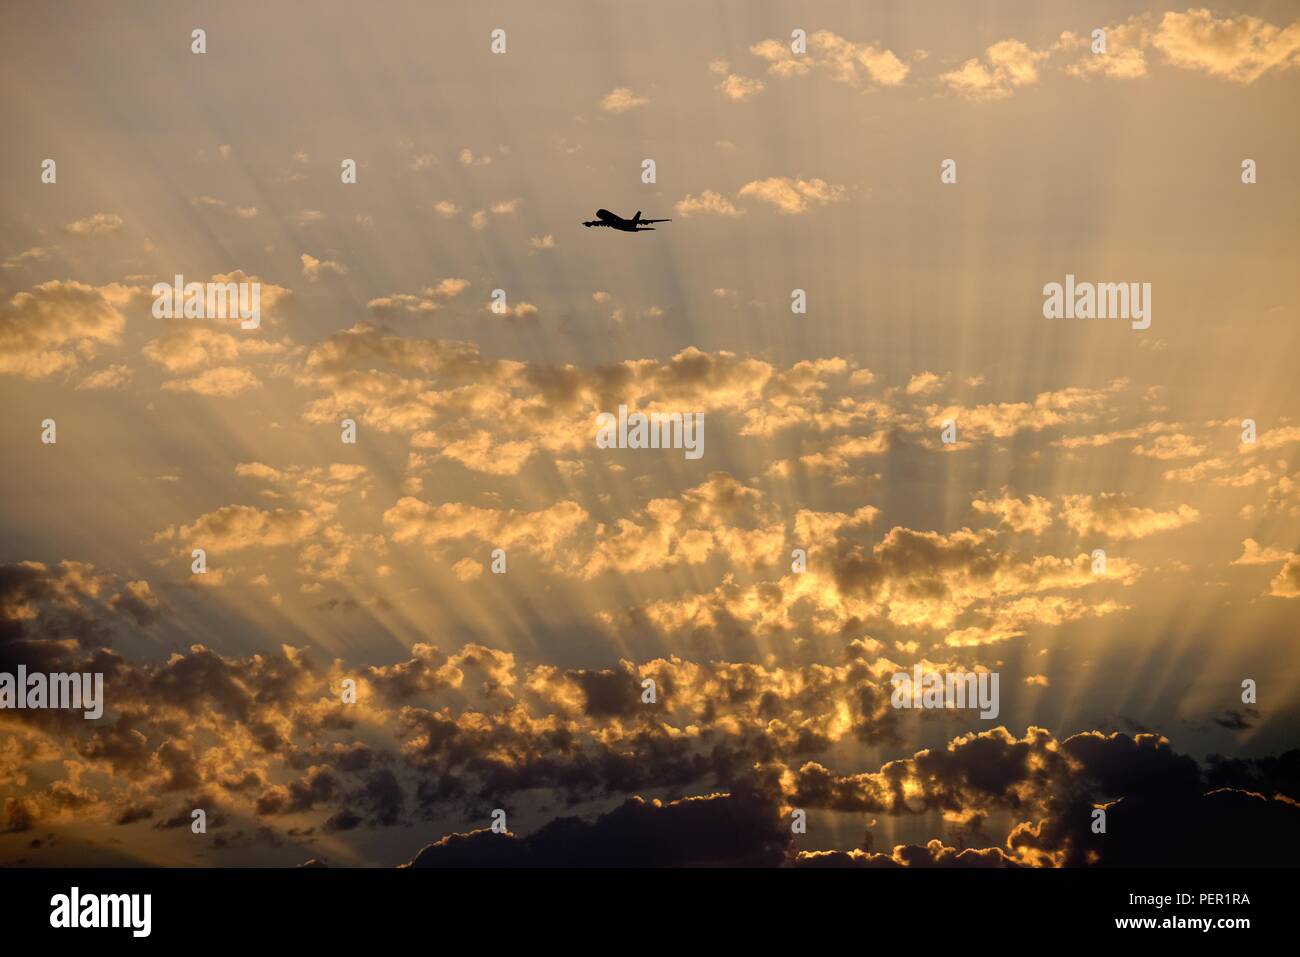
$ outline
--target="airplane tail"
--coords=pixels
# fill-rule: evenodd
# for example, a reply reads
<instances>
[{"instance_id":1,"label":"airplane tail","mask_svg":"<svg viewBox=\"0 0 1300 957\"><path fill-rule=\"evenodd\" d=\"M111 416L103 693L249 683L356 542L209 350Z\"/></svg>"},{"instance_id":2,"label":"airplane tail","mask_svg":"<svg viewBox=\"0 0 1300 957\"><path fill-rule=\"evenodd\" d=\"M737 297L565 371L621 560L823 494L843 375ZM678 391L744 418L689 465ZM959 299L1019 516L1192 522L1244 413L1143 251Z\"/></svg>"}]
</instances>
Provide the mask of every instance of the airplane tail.
<instances>
[{"instance_id":1,"label":"airplane tail","mask_svg":"<svg viewBox=\"0 0 1300 957\"><path fill-rule=\"evenodd\" d=\"M633 219L633 223L639 222L641 218L641 212L642 211L638 210L635 215Z\"/></svg>"}]
</instances>

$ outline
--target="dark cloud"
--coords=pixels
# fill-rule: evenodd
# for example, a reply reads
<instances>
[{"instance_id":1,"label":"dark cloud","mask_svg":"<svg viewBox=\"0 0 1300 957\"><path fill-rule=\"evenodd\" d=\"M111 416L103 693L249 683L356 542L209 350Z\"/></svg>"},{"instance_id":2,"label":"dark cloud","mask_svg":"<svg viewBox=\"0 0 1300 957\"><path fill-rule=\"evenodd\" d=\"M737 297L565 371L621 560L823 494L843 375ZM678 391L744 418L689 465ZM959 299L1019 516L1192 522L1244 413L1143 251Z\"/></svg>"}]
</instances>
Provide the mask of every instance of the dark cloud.
<instances>
[{"instance_id":1,"label":"dark cloud","mask_svg":"<svg viewBox=\"0 0 1300 957\"><path fill-rule=\"evenodd\" d=\"M154 808L146 805L132 805L126 806L119 810L114 819L113 823L120 826L127 825L143 820L151 819L154 814Z\"/></svg>"},{"instance_id":2,"label":"dark cloud","mask_svg":"<svg viewBox=\"0 0 1300 957\"><path fill-rule=\"evenodd\" d=\"M755 792L682 799L664 804L633 798L591 822L574 817L557 818L525 838L483 830L451 835L421 850L409 867L635 867L684 866L775 866L785 860L792 835L769 796Z\"/></svg>"},{"instance_id":3,"label":"dark cloud","mask_svg":"<svg viewBox=\"0 0 1300 957\"><path fill-rule=\"evenodd\" d=\"M1233 709L1227 709L1220 715L1214 718L1215 723L1229 730L1244 730L1254 727L1254 720L1259 717L1260 712L1256 708L1247 707L1241 710Z\"/></svg>"},{"instance_id":4,"label":"dark cloud","mask_svg":"<svg viewBox=\"0 0 1300 957\"><path fill-rule=\"evenodd\" d=\"M959 849L945 845L936 839L923 846L911 844L897 846L890 854L858 850L846 852L801 852L792 863L795 868L890 868L909 867L913 868L936 867L968 868L1013 867L1022 866L1000 848Z\"/></svg>"},{"instance_id":5,"label":"dark cloud","mask_svg":"<svg viewBox=\"0 0 1300 957\"><path fill-rule=\"evenodd\" d=\"M219 849L274 847L289 839L399 826L514 803L581 809L583 816L560 816L522 838L481 832L451 835L420 854L419 863L614 864L794 863L798 866L910 866L1089 865L1142 860L1144 853L1192 862L1195 829L1211 825L1232 837L1199 842L1204 860L1232 861L1234 844L1274 833L1277 861L1292 851L1294 804L1271 797L1298 793L1298 752L1252 761L1211 756L1205 770L1159 735L1086 732L1060 740L1040 727L1017 736L1002 728L973 733L861 773L838 774L825 765L841 742L894 743L898 727L876 641L847 637L837 664L784 667L753 662L664 658L595 670L518 664L512 654L471 643L450 654L418 643L405 661L353 671L371 692L358 711L342 703L334 689L344 663L324 667L294 647L238 658L195 644L158 662L127 663L104 645L123 621L137 620L126 594L151 606L143 582L122 588L87 566L21 564L0 567L0 631L5 655L105 670L110 713L96 723L31 711L6 716L12 727L36 729L0 754L14 768L64 754L67 775L7 792L2 828L15 833L76 816L128 827L149 821L157 833L189 828L194 807L207 810L209 830L235 824L209 843ZM790 854L787 808L932 818L950 839L841 854ZM899 535L874 560L914 570L957 566L979 575L978 544ZM1107 808L1108 834L1091 833L1092 812ZM179 806L160 811L158 799L179 792L191 795ZM656 680L657 702L642 703L641 679ZM1004 842L986 833L994 821L1008 828ZM308 816L280 833L277 818ZM1149 808L1171 808L1163 820Z\"/></svg>"},{"instance_id":6,"label":"dark cloud","mask_svg":"<svg viewBox=\"0 0 1300 957\"><path fill-rule=\"evenodd\" d=\"M629 718L643 713L641 699L642 690L635 677L624 671L584 671L569 672L570 677L579 685L584 696L586 715L595 718L605 718L612 717Z\"/></svg>"},{"instance_id":7,"label":"dark cloud","mask_svg":"<svg viewBox=\"0 0 1300 957\"><path fill-rule=\"evenodd\" d=\"M1205 778L1208 785L1215 788L1233 788L1254 791L1269 796L1280 794L1300 801L1300 749L1292 749L1282 754L1255 759L1237 759L1215 754L1208 755Z\"/></svg>"}]
</instances>

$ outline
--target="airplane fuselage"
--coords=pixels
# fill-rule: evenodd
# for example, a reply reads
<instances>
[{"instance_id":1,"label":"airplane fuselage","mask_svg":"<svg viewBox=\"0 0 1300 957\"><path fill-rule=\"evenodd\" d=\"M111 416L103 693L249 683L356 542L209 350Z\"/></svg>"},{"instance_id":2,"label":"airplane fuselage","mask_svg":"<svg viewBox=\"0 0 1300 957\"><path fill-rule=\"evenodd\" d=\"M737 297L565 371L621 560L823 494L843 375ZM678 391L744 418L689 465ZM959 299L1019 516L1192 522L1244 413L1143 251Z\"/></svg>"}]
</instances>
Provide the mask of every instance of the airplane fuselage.
<instances>
[{"instance_id":1,"label":"airplane fuselage","mask_svg":"<svg viewBox=\"0 0 1300 957\"><path fill-rule=\"evenodd\" d=\"M625 219L603 208L596 211L596 220L584 222L583 225L587 227L596 226L603 226L627 232L653 231L653 227L647 224L671 221L664 219L642 219L640 210L630 219Z\"/></svg>"},{"instance_id":2,"label":"airplane fuselage","mask_svg":"<svg viewBox=\"0 0 1300 957\"><path fill-rule=\"evenodd\" d=\"M640 217L640 211L630 220L625 219L604 209L599 209L596 213L597 218L608 225L614 228L626 231L635 231Z\"/></svg>"}]
</instances>

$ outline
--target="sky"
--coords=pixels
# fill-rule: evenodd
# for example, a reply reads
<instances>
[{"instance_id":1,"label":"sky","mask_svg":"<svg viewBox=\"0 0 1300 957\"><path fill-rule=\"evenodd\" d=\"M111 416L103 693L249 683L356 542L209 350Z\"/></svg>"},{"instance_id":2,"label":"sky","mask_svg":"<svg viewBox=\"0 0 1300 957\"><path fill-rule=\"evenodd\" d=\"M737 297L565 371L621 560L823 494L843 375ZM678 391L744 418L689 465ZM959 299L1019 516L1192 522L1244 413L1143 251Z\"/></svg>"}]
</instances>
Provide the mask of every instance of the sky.
<instances>
[{"instance_id":1,"label":"sky","mask_svg":"<svg viewBox=\"0 0 1300 957\"><path fill-rule=\"evenodd\" d=\"M1300 596L1300 340L1299 21L1293 4L962 3L501 3L9 5L0 13L0 399L0 672L103 673L104 715L0 708L0 863L204 866L566 864L858 866L1274 863L1292 859L1300 829L1300 667L1294 653ZM704 451L599 447L597 416L632 411L704 415ZM893 675L998 674L999 712L895 707ZM159 317L154 284L257 283L260 319ZM1149 318L1047 318L1045 286L1135 283ZM600 209L661 220L654 237L583 226Z\"/></svg>"}]
</instances>

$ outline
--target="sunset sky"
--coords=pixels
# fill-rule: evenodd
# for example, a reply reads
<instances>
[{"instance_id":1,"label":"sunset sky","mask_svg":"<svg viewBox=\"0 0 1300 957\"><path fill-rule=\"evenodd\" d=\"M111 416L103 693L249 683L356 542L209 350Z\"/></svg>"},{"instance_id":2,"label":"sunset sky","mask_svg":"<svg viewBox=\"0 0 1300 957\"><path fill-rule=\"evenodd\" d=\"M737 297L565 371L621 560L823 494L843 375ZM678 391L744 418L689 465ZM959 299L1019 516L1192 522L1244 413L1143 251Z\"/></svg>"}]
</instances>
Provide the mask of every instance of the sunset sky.
<instances>
[{"instance_id":1,"label":"sunset sky","mask_svg":"<svg viewBox=\"0 0 1300 957\"><path fill-rule=\"evenodd\" d=\"M359 865L510 863L1147 865L1205 860L1272 863L1300 837L1300 408L1300 18L1294 4L912 3L329 3L6 4L0 12L0 451L0 671L104 672L106 714L0 710L0 864ZM619 409L705 414L705 454L596 447L596 416ZM892 708L890 676L924 670L1000 674L1000 714ZM261 321L154 318L152 285L175 278L261 283ZM1044 285L1077 281L1151 284L1151 328L1120 319L1045 319ZM653 237L582 227L600 209L666 219ZM1109 833L1089 832L1092 808L1108 810ZM207 574L191 574L192 549L206 550ZM192 809L206 809L207 834L191 833ZM512 837L486 830L502 808Z\"/></svg>"}]
</instances>

